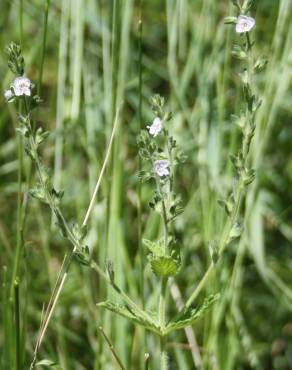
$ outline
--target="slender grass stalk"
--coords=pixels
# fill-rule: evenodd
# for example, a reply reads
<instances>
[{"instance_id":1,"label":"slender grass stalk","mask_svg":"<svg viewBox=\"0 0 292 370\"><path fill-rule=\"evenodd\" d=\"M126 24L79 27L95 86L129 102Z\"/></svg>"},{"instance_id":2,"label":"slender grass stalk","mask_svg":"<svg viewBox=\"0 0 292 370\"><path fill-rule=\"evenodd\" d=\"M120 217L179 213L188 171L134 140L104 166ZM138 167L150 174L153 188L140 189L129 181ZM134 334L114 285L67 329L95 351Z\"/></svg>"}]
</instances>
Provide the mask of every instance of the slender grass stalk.
<instances>
[{"instance_id":1,"label":"slender grass stalk","mask_svg":"<svg viewBox=\"0 0 292 370\"><path fill-rule=\"evenodd\" d=\"M17 221L16 244L16 249L14 259L12 275L11 281L10 296L10 301L13 302L14 292L14 283L18 275L23 243L23 224L22 220L23 220L22 216L23 210L22 178L23 168L23 139L21 135L17 133L17 154L18 158L17 181Z\"/></svg>"},{"instance_id":2,"label":"slender grass stalk","mask_svg":"<svg viewBox=\"0 0 292 370\"><path fill-rule=\"evenodd\" d=\"M105 332L104 330L100 325L99 329L102 335L106 341L109 346L109 348L111 352L116 360L121 370L126 370L126 368L124 366L111 341Z\"/></svg>"},{"instance_id":3,"label":"slender grass stalk","mask_svg":"<svg viewBox=\"0 0 292 370\"><path fill-rule=\"evenodd\" d=\"M14 283L14 308L15 328L15 358L16 370L22 370L21 360L20 341L20 336L21 338L20 331L20 314L19 293L19 284L17 280Z\"/></svg>"},{"instance_id":4,"label":"slender grass stalk","mask_svg":"<svg viewBox=\"0 0 292 370\"><path fill-rule=\"evenodd\" d=\"M50 0L46 0L44 7L44 13L43 30L42 49L41 54L39 72L38 80L37 85L37 93L40 97L41 93L41 88L43 75L43 71L45 58L47 41L48 18L50 4Z\"/></svg>"},{"instance_id":5,"label":"slender grass stalk","mask_svg":"<svg viewBox=\"0 0 292 370\"><path fill-rule=\"evenodd\" d=\"M23 45L23 0L19 0L19 40L20 46L22 49Z\"/></svg>"},{"instance_id":6,"label":"slender grass stalk","mask_svg":"<svg viewBox=\"0 0 292 370\"><path fill-rule=\"evenodd\" d=\"M145 304L144 299L144 257L142 241L142 183L140 180L138 183L138 243L138 247L140 259L139 264L140 262L140 290L142 307L143 309ZM142 128L142 97L143 93L142 91L143 85L142 77L143 79L142 62L143 53L142 50L143 24L142 19L142 0L140 0L140 15L139 22L138 27L139 25L139 47L138 70L138 76L139 80L138 87L138 92L139 100L138 107L138 111L139 133ZM138 171L140 172L142 168L142 160L140 156L138 156Z\"/></svg>"},{"instance_id":7,"label":"slender grass stalk","mask_svg":"<svg viewBox=\"0 0 292 370\"><path fill-rule=\"evenodd\" d=\"M71 43L75 46L71 50L73 62L71 68L72 75L69 77L72 77L72 85L73 83L72 92L71 117L74 122L75 122L79 115L80 108L81 94L82 73L83 53L83 44L84 36L83 38L84 26L84 2L81 0L71 1L71 32L72 36Z\"/></svg>"},{"instance_id":8,"label":"slender grass stalk","mask_svg":"<svg viewBox=\"0 0 292 370\"><path fill-rule=\"evenodd\" d=\"M4 265L3 270L1 288L1 293L2 313L3 331L4 335L3 350L3 358L4 368L7 369L10 367L13 362L14 353L12 352L15 345L13 342L13 335L14 331L13 322L13 314L12 310L11 303L8 299L9 295L10 282L7 275L7 267Z\"/></svg>"},{"instance_id":9,"label":"slender grass stalk","mask_svg":"<svg viewBox=\"0 0 292 370\"><path fill-rule=\"evenodd\" d=\"M62 0L61 20L60 25L60 33L59 52L58 75L57 105L56 120L56 130L58 133L55 144L54 169L54 185L56 189L60 189L61 185L61 179L63 152L63 137L64 115L65 115L64 108L64 99L66 82L67 70L67 62L66 64L67 56L68 41L69 27L69 0Z\"/></svg>"},{"instance_id":10,"label":"slender grass stalk","mask_svg":"<svg viewBox=\"0 0 292 370\"><path fill-rule=\"evenodd\" d=\"M144 276L144 259L145 259L143 246L142 241L142 182L143 181L139 180L138 185L138 202L137 206L138 232L138 250L139 258L140 280L140 296L142 309L146 308L145 307L145 299ZM139 133L142 128L142 117L143 81L143 74L142 65L143 51L142 47L143 35L142 7L143 0L140 0L139 4L140 10L138 28L138 36L139 40L138 53L138 95L139 99L138 108L138 113ZM144 328L141 328L141 342L144 354L146 351L146 343L145 332ZM142 158L138 154L138 172L140 172L142 168ZM141 357L142 365L145 360L143 352ZM145 364L147 366L148 361L146 361Z\"/></svg>"},{"instance_id":11,"label":"slender grass stalk","mask_svg":"<svg viewBox=\"0 0 292 370\"><path fill-rule=\"evenodd\" d=\"M118 0L114 0L113 8L112 25L112 33L111 56L111 62L112 74L111 78L112 84L112 107L111 105L112 118L114 115L116 110L117 88L118 79L119 51L118 53L119 47L119 15L120 1Z\"/></svg>"},{"instance_id":12,"label":"slender grass stalk","mask_svg":"<svg viewBox=\"0 0 292 370\"><path fill-rule=\"evenodd\" d=\"M97 194L100 187L101 181L103 177L106 167L110 158L111 149L113 144L113 142L117 129L118 125L118 121L120 110L121 109L118 109L115 120L112 132L108 146L108 147L104 161L103 165L101 169L100 174L93 193L89 206L83 221L83 226L87 224L90 215L93 209Z\"/></svg>"},{"instance_id":13,"label":"slender grass stalk","mask_svg":"<svg viewBox=\"0 0 292 370\"><path fill-rule=\"evenodd\" d=\"M188 326L184 328L185 333L190 347L195 368L201 368L202 366L202 360L200 352L196 338L195 333L192 327ZM179 288L177 284L174 280L175 279L171 279L170 284L170 292L174 301L176 304L178 311L181 311L183 308L183 303L181 293Z\"/></svg>"},{"instance_id":14,"label":"slender grass stalk","mask_svg":"<svg viewBox=\"0 0 292 370\"><path fill-rule=\"evenodd\" d=\"M17 136L17 155L18 159L17 182L17 219L16 246L16 250L15 254L12 274L10 292L10 301L13 301L14 293L14 283L16 279L18 274L20 261L21 257L23 240L23 205L24 207L23 200L22 178L23 172L23 138L19 133ZM20 49L23 45L23 0L19 0L19 31ZM21 113L22 107L21 102L19 102L19 110Z\"/></svg>"}]
</instances>

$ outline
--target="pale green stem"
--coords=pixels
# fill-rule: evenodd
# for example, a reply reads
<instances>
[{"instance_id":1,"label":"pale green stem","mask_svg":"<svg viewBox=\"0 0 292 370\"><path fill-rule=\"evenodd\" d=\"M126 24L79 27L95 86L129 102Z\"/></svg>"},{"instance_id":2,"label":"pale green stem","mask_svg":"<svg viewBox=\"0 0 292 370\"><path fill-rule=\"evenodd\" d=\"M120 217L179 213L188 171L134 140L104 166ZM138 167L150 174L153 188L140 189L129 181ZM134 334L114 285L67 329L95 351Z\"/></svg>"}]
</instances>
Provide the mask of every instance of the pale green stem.
<instances>
[{"instance_id":1,"label":"pale green stem","mask_svg":"<svg viewBox=\"0 0 292 370\"><path fill-rule=\"evenodd\" d=\"M15 364L16 370L21 370L21 363L20 342L20 315L19 294L19 284L17 280L14 283L14 300L15 304L14 304L15 324Z\"/></svg>"},{"instance_id":2,"label":"pale green stem","mask_svg":"<svg viewBox=\"0 0 292 370\"><path fill-rule=\"evenodd\" d=\"M161 280L161 288L159 302L159 321L161 329L161 331L164 331L165 327L166 317L166 298L167 278L163 277ZM168 368L168 359L166 347L166 336L162 335L160 338L160 354L161 366L161 370L167 370Z\"/></svg>"},{"instance_id":3,"label":"pale green stem","mask_svg":"<svg viewBox=\"0 0 292 370\"><path fill-rule=\"evenodd\" d=\"M41 59L39 72L37 88L37 94L40 96L42 80L43 75L43 71L45 56L46 47L47 37L48 19L48 15L50 3L50 0L46 0L46 2L44 8L44 22L43 37L42 46Z\"/></svg>"},{"instance_id":4,"label":"pale green stem","mask_svg":"<svg viewBox=\"0 0 292 370\"><path fill-rule=\"evenodd\" d=\"M126 369L123 364L121 360L112 343L108 336L106 334L102 327L100 325L99 329L102 335L106 341L109 346L110 350L117 362L121 370L126 370Z\"/></svg>"},{"instance_id":5,"label":"pale green stem","mask_svg":"<svg viewBox=\"0 0 292 370\"><path fill-rule=\"evenodd\" d=\"M233 209L230 218L228 218L225 224L219 245L219 256L222 255L228 243L230 233L237 219L240 212L241 206L243 199L245 188L242 175L238 181L236 192L236 197ZM198 285L193 292L187 301L182 311L183 312L188 309L197 297L208 281L215 266L216 265L212 263L207 270ZM248 64L249 80L252 84L252 44L248 33L246 33L247 44L248 60ZM246 167L249 150L251 138L249 140L244 136L242 144L242 150L244 161L244 165ZM249 119L250 114L247 109L247 118Z\"/></svg>"}]
</instances>

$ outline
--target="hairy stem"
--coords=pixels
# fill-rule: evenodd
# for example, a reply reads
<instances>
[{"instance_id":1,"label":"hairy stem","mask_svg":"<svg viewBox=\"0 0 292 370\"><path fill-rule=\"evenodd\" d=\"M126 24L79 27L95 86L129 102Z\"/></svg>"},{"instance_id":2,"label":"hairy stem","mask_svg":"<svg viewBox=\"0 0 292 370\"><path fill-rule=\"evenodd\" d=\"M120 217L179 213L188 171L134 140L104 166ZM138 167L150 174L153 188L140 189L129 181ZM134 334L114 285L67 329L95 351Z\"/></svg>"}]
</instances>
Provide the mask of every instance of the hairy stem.
<instances>
[{"instance_id":1,"label":"hairy stem","mask_svg":"<svg viewBox=\"0 0 292 370\"><path fill-rule=\"evenodd\" d=\"M166 298L167 278L163 277L161 280L161 288L159 300L159 321L161 329L161 331L164 331L165 327L166 313ZM160 354L161 366L161 370L167 370L168 368L168 362L166 346L166 338L164 335L160 337Z\"/></svg>"}]
</instances>

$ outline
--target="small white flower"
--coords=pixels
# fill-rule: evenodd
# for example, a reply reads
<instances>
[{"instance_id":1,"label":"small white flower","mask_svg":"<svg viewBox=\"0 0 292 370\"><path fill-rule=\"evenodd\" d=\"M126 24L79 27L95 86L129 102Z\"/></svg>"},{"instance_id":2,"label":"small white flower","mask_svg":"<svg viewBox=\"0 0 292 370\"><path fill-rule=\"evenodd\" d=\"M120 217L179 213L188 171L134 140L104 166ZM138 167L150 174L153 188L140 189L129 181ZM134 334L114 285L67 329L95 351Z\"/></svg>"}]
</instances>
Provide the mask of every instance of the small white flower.
<instances>
[{"instance_id":1,"label":"small white flower","mask_svg":"<svg viewBox=\"0 0 292 370\"><path fill-rule=\"evenodd\" d=\"M255 19L254 18L243 15L239 15L241 16L238 16L236 26L236 32L239 33L245 33L250 31L255 27L256 23Z\"/></svg>"},{"instance_id":2,"label":"small white flower","mask_svg":"<svg viewBox=\"0 0 292 370\"><path fill-rule=\"evenodd\" d=\"M169 165L169 161L167 160L157 160L154 162L154 166L155 172L156 172L158 176L162 177L164 176L168 176L170 174Z\"/></svg>"},{"instance_id":3,"label":"small white flower","mask_svg":"<svg viewBox=\"0 0 292 370\"><path fill-rule=\"evenodd\" d=\"M25 95L30 96L31 94L32 83L31 82L27 77L21 76L22 77L17 77L14 81L11 87L13 88L15 96L20 96Z\"/></svg>"},{"instance_id":4,"label":"small white flower","mask_svg":"<svg viewBox=\"0 0 292 370\"><path fill-rule=\"evenodd\" d=\"M147 129L149 130L150 136L151 134L154 138L155 137L161 132L162 128L163 128L161 119L158 117L156 117L153 121L152 125L151 126L147 126Z\"/></svg>"},{"instance_id":5,"label":"small white flower","mask_svg":"<svg viewBox=\"0 0 292 370\"><path fill-rule=\"evenodd\" d=\"M14 97L14 95L11 89L8 90L7 89L4 93L4 96L7 101L10 102L11 102Z\"/></svg>"}]
</instances>

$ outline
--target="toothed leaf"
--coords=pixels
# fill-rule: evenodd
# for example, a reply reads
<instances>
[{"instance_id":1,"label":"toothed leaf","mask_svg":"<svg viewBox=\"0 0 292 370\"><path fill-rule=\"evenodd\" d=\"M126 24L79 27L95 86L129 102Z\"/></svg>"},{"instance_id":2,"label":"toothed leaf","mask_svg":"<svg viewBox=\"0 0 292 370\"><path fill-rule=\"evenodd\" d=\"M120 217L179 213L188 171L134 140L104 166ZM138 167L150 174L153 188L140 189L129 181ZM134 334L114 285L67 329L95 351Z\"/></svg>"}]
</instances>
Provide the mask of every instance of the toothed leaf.
<instances>
[{"instance_id":1,"label":"toothed leaf","mask_svg":"<svg viewBox=\"0 0 292 370\"><path fill-rule=\"evenodd\" d=\"M204 300L203 304L199 308L191 309L178 315L178 318L170 321L165 330L165 334L167 334L173 331L175 331L179 329L182 329L194 323L198 318L202 317L211 306L219 299L220 295L221 294L217 294L215 295L211 295Z\"/></svg>"},{"instance_id":2,"label":"toothed leaf","mask_svg":"<svg viewBox=\"0 0 292 370\"><path fill-rule=\"evenodd\" d=\"M177 260L176 261L173 257L167 256L164 256L160 257L156 257L150 258L150 262L152 270L155 275L159 277L167 277L174 276L178 273L180 266L180 265Z\"/></svg>"},{"instance_id":3,"label":"toothed leaf","mask_svg":"<svg viewBox=\"0 0 292 370\"><path fill-rule=\"evenodd\" d=\"M119 304L114 303L110 301L106 301L97 304L98 307L102 307L107 309L123 317L144 327L149 330L154 332L160 334L160 329L155 317L153 315L148 312L143 311L143 314L142 314L136 310L131 307ZM152 318L151 319L151 314L154 317Z\"/></svg>"}]
</instances>

